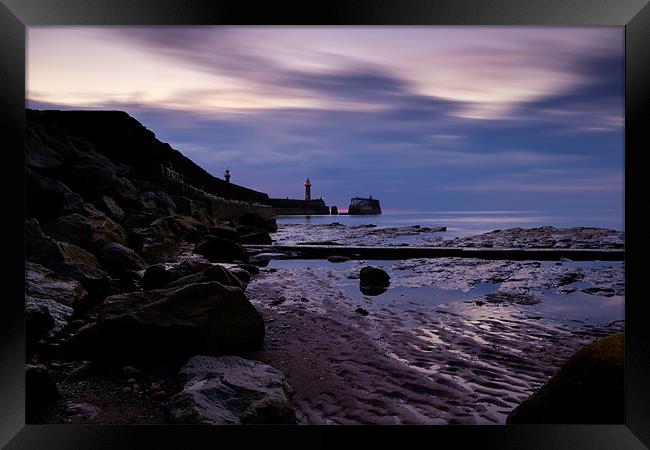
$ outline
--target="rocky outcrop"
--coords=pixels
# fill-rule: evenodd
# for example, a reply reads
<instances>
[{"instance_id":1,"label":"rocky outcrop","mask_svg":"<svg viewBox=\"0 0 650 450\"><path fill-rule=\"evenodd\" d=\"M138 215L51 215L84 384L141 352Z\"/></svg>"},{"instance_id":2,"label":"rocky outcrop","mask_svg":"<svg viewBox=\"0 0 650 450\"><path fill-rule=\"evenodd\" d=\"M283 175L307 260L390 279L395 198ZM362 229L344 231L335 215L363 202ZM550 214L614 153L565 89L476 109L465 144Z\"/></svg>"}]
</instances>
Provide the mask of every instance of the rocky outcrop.
<instances>
[{"instance_id":1,"label":"rocky outcrop","mask_svg":"<svg viewBox=\"0 0 650 450\"><path fill-rule=\"evenodd\" d=\"M233 356L219 357L193 356L181 370L179 375L186 381L182 391L175 395L171 403L171 417L173 422L185 424L206 424L215 425L238 424L291 424L296 423L295 413L288 399L291 389L282 373L276 369L260 362L248 360Z\"/></svg>"},{"instance_id":2,"label":"rocky outcrop","mask_svg":"<svg viewBox=\"0 0 650 450\"><path fill-rule=\"evenodd\" d=\"M128 293L109 297L102 303L98 323L92 327L82 329L72 338L69 349L74 356L92 359L105 359L126 363L146 361L153 364L185 357L198 353L215 355L256 350L262 345L264 334L264 320L246 297L242 289L215 282L208 282L167 289Z\"/></svg>"},{"instance_id":3,"label":"rocky outcrop","mask_svg":"<svg viewBox=\"0 0 650 450\"><path fill-rule=\"evenodd\" d=\"M545 385L523 402L508 415L507 422L511 424L520 423L607 424L619 424L624 422L624 333L619 333L598 340L578 350Z\"/></svg>"},{"instance_id":4,"label":"rocky outcrop","mask_svg":"<svg viewBox=\"0 0 650 450\"><path fill-rule=\"evenodd\" d=\"M210 238L196 245L194 253L202 255L212 262L221 262L248 261L248 255L245 249L240 245L233 241L219 238Z\"/></svg>"}]
</instances>

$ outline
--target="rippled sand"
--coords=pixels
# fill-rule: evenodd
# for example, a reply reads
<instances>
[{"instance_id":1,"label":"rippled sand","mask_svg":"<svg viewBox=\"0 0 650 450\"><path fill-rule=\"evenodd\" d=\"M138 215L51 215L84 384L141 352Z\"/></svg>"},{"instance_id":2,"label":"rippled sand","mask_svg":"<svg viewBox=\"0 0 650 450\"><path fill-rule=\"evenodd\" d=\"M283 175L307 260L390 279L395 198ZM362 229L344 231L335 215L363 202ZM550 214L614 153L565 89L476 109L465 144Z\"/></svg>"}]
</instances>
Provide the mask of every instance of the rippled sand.
<instances>
[{"instance_id":1,"label":"rippled sand","mask_svg":"<svg viewBox=\"0 0 650 450\"><path fill-rule=\"evenodd\" d=\"M391 275L391 289L378 297L363 296L358 290L358 270L368 262L359 261L337 264L320 261L275 261L248 285L248 296L268 322L265 349L252 355L285 371L295 390L293 400L301 423L316 424L347 423L500 424L514 407L548 379L578 347L600 336L623 330L624 289L623 284L624 266L620 263L552 263L440 259L381 262ZM364 316L355 311L360 307L369 312Z\"/></svg>"}]
</instances>

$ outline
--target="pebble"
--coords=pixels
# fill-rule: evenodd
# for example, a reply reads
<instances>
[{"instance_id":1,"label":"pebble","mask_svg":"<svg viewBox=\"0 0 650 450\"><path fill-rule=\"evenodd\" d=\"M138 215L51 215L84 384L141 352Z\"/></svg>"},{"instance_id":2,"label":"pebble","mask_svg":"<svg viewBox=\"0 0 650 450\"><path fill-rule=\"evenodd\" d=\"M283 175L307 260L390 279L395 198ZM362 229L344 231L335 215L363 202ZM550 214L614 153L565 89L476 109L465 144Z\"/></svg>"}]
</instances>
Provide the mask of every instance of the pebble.
<instances>
[{"instance_id":1,"label":"pebble","mask_svg":"<svg viewBox=\"0 0 650 450\"><path fill-rule=\"evenodd\" d=\"M126 377L130 379L132 379L140 375L141 375L142 371L132 366L124 366L122 369L122 374Z\"/></svg>"}]
</instances>

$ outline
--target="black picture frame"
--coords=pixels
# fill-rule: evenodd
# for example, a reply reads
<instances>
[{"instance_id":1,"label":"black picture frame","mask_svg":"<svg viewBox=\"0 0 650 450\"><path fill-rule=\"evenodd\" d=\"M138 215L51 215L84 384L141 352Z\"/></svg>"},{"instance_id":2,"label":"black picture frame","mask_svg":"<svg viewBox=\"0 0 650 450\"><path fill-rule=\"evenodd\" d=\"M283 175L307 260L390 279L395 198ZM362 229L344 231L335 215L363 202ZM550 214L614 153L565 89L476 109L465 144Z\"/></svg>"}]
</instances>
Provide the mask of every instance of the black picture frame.
<instances>
[{"instance_id":1,"label":"black picture frame","mask_svg":"<svg viewBox=\"0 0 650 450\"><path fill-rule=\"evenodd\" d=\"M412 435L425 445L491 448L530 448L641 449L650 446L650 334L643 305L648 300L641 292L644 269L641 207L642 181L647 169L642 154L650 149L650 63L650 7L645 0L544 0L404 0L391 2L384 0L347 0L295 5L268 2L254 5L230 0L0 0L0 70L3 158L10 157L10 163L3 167L4 219L6 225L5 242L15 242L15 248L4 252L4 283L0 329L0 443L9 449L108 448L186 448L225 445L228 438L236 438L239 447L246 447L251 439L282 444L312 445L315 432L320 444L340 445L354 436L401 445ZM19 237L24 235L24 173L18 169L24 166L25 90L25 27L37 25L160 25L164 24L377 25L504 25L579 26L614 25L625 26L626 57L625 124L626 339L625 344L625 424L615 425L421 426L385 427L286 427L128 426L24 425L24 244Z\"/></svg>"}]
</instances>

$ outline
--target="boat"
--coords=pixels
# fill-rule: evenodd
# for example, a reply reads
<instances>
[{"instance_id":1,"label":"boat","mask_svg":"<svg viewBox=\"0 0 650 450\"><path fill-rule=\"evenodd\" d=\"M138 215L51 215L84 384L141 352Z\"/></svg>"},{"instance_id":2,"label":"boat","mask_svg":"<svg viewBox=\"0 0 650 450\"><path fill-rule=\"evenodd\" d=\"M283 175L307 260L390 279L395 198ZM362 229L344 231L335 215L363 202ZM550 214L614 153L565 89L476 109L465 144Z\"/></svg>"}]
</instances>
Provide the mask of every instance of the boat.
<instances>
[{"instance_id":1,"label":"boat","mask_svg":"<svg viewBox=\"0 0 650 450\"><path fill-rule=\"evenodd\" d=\"M373 199L371 195L367 198L357 197L352 198L348 210L348 215L376 215L381 214L381 209L380 204L378 199Z\"/></svg>"}]
</instances>

